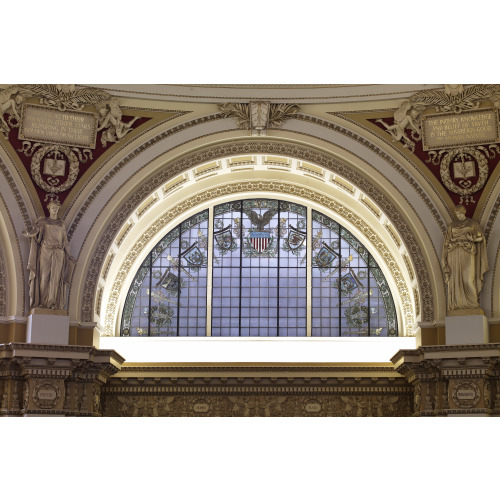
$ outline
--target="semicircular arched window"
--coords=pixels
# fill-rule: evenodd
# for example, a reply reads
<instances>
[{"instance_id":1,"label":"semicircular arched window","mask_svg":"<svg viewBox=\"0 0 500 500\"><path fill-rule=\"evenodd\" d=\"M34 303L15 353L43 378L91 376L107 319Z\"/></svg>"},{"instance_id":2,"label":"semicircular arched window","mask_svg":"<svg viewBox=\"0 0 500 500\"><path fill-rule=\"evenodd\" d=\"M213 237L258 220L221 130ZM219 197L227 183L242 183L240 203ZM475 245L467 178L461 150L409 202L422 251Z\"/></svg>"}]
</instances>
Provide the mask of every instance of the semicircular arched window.
<instances>
[{"instance_id":1,"label":"semicircular arched window","mask_svg":"<svg viewBox=\"0 0 500 500\"><path fill-rule=\"evenodd\" d=\"M350 337L373 336L382 337L398 335L396 310L387 281L372 255L352 234L331 218L304 206L285 201L262 199L252 199L225 203L199 213L185 221L167 234L154 248L139 268L126 299L122 317L121 336L289 336L345 336Z\"/></svg>"}]
</instances>

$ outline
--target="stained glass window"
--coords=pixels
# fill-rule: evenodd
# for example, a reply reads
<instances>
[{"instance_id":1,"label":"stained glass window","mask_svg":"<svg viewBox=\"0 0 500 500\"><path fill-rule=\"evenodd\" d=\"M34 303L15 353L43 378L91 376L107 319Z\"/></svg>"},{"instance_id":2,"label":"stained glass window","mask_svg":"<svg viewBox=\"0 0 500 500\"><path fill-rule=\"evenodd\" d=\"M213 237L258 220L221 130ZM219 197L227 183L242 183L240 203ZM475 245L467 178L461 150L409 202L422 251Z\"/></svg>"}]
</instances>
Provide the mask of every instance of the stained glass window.
<instances>
[{"instance_id":1,"label":"stained glass window","mask_svg":"<svg viewBox=\"0 0 500 500\"><path fill-rule=\"evenodd\" d=\"M206 336L208 246L208 211L204 211L184 222L166 235L155 247L141 266L135 277L126 300L122 320L122 336Z\"/></svg>"},{"instance_id":2,"label":"stained glass window","mask_svg":"<svg viewBox=\"0 0 500 500\"><path fill-rule=\"evenodd\" d=\"M206 210L187 220L171 231L157 244L138 270L125 302L121 332L121 336L230 336L234 337L319 336L397 336L397 317L393 299L386 280L375 260L357 238L331 218L301 205L284 201L264 199L253 199L225 203L214 207L211 218Z\"/></svg>"}]
</instances>

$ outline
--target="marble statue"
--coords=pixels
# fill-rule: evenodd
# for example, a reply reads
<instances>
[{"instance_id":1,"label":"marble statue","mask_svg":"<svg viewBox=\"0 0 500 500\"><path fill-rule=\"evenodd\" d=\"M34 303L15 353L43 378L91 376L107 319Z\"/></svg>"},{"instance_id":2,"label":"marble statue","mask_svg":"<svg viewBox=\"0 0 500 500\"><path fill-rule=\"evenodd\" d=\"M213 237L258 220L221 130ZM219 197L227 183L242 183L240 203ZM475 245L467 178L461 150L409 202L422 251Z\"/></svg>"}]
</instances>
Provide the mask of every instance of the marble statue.
<instances>
[{"instance_id":1,"label":"marble statue","mask_svg":"<svg viewBox=\"0 0 500 500\"><path fill-rule=\"evenodd\" d=\"M466 217L466 208L462 205L458 205L454 208L457 220L452 222L448 227L445 238L442 256L442 265L447 287L447 298L448 310L479 309L479 297L483 284L483 276L488 269L485 235L477 222Z\"/></svg>"},{"instance_id":2,"label":"marble statue","mask_svg":"<svg viewBox=\"0 0 500 500\"><path fill-rule=\"evenodd\" d=\"M66 289L73 271L75 260L71 255L66 230L64 224L58 217L60 206L59 201L50 201L47 206L50 213L49 217L42 217L37 219L31 232L25 230L22 234L31 239L28 267L29 271L30 308L44 308L58 310L64 310L66 306Z\"/></svg>"}]
</instances>

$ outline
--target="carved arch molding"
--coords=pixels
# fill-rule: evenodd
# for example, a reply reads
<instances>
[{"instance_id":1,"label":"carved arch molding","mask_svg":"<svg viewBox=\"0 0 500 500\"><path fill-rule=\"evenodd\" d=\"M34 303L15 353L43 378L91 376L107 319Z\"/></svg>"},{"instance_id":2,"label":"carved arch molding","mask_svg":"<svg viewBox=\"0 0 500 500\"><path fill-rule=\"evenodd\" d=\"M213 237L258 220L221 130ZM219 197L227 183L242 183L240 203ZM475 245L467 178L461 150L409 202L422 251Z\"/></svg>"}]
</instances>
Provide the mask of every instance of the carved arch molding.
<instances>
[{"instance_id":1,"label":"carved arch molding","mask_svg":"<svg viewBox=\"0 0 500 500\"><path fill-rule=\"evenodd\" d=\"M7 290L6 277L4 261L2 250L0 247L0 316L6 316L7 312Z\"/></svg>"},{"instance_id":2,"label":"carved arch molding","mask_svg":"<svg viewBox=\"0 0 500 500\"><path fill-rule=\"evenodd\" d=\"M143 182L123 204L103 230L92 255L85 279L85 290L83 294L81 306L81 322L94 322L94 306L99 276L105 259L116 236L123 225L137 207L154 191L179 174L201 164L231 156L245 154L267 154L292 157L302 161L314 163L348 180L374 200L398 230L415 267L421 296L422 314L422 321L431 322L435 320L434 307L434 300L430 277L424 258L417 241L410 228L391 200L365 177L336 158L308 147L285 143L266 141L254 141L232 143L208 147L195 153L189 154L180 160L165 165L157 174ZM200 194L190 198L193 206L205 202L205 197ZM276 192L279 192L279 183L276 183ZM221 189L220 196L225 194ZM325 199L325 206L329 205ZM191 208L186 206L183 210Z\"/></svg>"}]
</instances>

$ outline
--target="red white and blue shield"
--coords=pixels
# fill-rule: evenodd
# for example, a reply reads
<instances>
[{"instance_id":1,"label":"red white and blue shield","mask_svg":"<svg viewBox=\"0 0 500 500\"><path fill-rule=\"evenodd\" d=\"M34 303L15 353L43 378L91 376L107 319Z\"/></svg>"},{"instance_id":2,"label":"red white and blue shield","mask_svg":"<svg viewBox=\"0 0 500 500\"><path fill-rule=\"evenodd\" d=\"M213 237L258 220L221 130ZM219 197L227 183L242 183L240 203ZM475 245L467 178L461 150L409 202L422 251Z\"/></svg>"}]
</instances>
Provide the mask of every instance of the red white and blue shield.
<instances>
[{"instance_id":1,"label":"red white and blue shield","mask_svg":"<svg viewBox=\"0 0 500 500\"><path fill-rule=\"evenodd\" d=\"M265 252L269 245L270 238L271 233L267 231L251 231L250 234L250 240L253 248L259 253Z\"/></svg>"}]
</instances>

